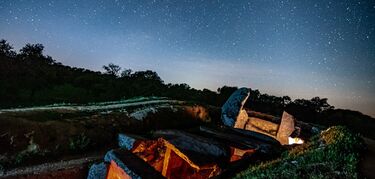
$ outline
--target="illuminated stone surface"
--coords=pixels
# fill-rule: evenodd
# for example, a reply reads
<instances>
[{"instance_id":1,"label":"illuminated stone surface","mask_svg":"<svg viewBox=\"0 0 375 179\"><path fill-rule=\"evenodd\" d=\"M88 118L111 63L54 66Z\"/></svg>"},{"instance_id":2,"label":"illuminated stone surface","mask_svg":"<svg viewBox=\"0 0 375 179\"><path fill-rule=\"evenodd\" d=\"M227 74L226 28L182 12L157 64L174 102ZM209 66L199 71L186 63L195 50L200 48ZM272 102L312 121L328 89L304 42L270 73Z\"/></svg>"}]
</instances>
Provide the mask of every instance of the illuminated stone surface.
<instances>
[{"instance_id":1,"label":"illuminated stone surface","mask_svg":"<svg viewBox=\"0 0 375 179\"><path fill-rule=\"evenodd\" d=\"M289 144L289 139L288 139L294 131L295 129L295 118L291 115L284 111L282 117L281 121L277 135L277 139L282 145L286 145Z\"/></svg>"},{"instance_id":2,"label":"illuminated stone surface","mask_svg":"<svg viewBox=\"0 0 375 179\"><path fill-rule=\"evenodd\" d=\"M222 113L221 117L223 124L230 127L234 127L235 123L238 118L239 114L240 114L243 107L250 94L250 90L247 88L240 88L233 93L222 107Z\"/></svg>"}]
</instances>

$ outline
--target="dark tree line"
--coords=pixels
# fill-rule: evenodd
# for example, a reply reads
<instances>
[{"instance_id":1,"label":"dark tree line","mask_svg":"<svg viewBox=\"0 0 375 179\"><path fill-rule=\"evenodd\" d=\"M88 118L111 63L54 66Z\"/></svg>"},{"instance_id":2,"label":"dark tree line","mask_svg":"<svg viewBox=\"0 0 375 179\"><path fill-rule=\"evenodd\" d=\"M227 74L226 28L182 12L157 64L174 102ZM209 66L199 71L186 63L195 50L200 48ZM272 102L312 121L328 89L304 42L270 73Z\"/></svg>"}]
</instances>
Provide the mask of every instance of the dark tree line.
<instances>
[{"instance_id":1,"label":"dark tree line","mask_svg":"<svg viewBox=\"0 0 375 179\"><path fill-rule=\"evenodd\" d=\"M224 86L213 91L207 89L199 90L192 88L186 84L165 84L156 72L150 70L133 72L131 69L124 69L112 63L103 66L105 73L85 69L67 66L55 61L52 57L43 54L44 45L40 44L26 44L18 53L14 51L12 46L5 40L0 40L0 108L41 105L56 103L83 103L124 99L140 96L163 96L177 99L194 101L216 106L222 106L228 98L238 87L234 87ZM337 110L327 102L327 98L323 98L315 97L309 100L303 99L292 100L287 96L278 97L266 94L262 94L259 90L251 89L250 97L245 106L253 110L270 114L280 116L284 110L294 115L300 120L327 125L340 124L349 126L358 131L371 127L375 128L373 119L358 112L343 110Z\"/></svg>"}]
</instances>

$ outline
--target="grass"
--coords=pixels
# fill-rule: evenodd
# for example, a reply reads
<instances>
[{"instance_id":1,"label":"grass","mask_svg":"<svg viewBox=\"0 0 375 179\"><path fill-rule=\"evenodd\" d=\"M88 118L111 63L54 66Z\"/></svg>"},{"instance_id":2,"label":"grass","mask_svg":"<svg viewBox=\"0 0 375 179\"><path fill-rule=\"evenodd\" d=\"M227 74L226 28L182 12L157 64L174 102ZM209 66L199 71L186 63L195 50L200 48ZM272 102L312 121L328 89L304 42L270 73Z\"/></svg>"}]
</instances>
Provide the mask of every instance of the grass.
<instances>
[{"instance_id":1,"label":"grass","mask_svg":"<svg viewBox=\"0 0 375 179\"><path fill-rule=\"evenodd\" d=\"M69 139L69 148L70 150L75 152L80 151L84 151L88 148L91 141L84 133L82 133L79 135Z\"/></svg>"},{"instance_id":2,"label":"grass","mask_svg":"<svg viewBox=\"0 0 375 179\"><path fill-rule=\"evenodd\" d=\"M311 140L284 153L281 158L271 161L251 166L244 171L238 174L235 178L359 178L359 164L360 154L366 146L358 134L354 134L345 127L341 126L334 126L311 138Z\"/></svg>"}]
</instances>

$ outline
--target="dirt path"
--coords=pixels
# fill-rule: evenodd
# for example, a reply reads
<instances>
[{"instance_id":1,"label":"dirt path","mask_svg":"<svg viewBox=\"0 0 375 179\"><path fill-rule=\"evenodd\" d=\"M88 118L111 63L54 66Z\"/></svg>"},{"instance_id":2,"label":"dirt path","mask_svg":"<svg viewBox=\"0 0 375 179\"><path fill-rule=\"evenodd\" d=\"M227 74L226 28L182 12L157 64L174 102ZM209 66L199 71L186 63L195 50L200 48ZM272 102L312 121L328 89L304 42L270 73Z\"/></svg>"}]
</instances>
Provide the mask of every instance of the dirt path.
<instances>
[{"instance_id":1,"label":"dirt path","mask_svg":"<svg viewBox=\"0 0 375 179\"><path fill-rule=\"evenodd\" d=\"M102 155L98 156L94 156L76 159L65 161L46 163L39 165L34 166L17 168L12 170L7 171L2 174L0 172L0 178L86 178L88 170L88 164L102 159Z\"/></svg>"},{"instance_id":2,"label":"dirt path","mask_svg":"<svg viewBox=\"0 0 375 179\"><path fill-rule=\"evenodd\" d=\"M375 179L375 140L367 138L364 138L364 140L368 148L368 149L364 155L363 156L363 160L361 163L361 171L364 176L365 177L371 179Z\"/></svg>"},{"instance_id":3,"label":"dirt path","mask_svg":"<svg viewBox=\"0 0 375 179\"><path fill-rule=\"evenodd\" d=\"M73 106L75 105L55 106L48 106L30 107L22 108L4 109L0 109L0 113L11 112L18 112L39 111L43 111L60 110L81 111L89 111L106 110L122 108L135 106L150 105L167 103L170 104L180 104L184 102L182 101L174 100L162 99L159 99L155 100L142 101L136 102L138 101L132 102L124 102L120 101L117 103L114 102L103 105L81 105Z\"/></svg>"}]
</instances>

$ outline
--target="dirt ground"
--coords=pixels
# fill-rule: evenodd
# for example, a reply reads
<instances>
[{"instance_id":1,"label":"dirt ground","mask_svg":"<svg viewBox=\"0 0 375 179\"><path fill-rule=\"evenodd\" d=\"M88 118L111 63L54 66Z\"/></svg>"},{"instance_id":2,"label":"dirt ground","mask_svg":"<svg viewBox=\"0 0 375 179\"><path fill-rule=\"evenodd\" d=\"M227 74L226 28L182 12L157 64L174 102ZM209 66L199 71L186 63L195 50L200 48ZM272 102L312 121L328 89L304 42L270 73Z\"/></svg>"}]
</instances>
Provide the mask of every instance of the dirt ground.
<instances>
[{"instance_id":1,"label":"dirt ground","mask_svg":"<svg viewBox=\"0 0 375 179\"><path fill-rule=\"evenodd\" d=\"M364 177L371 179L375 179L375 140L367 138L364 138L364 140L366 144L368 149L364 155L363 161L361 163L361 171Z\"/></svg>"},{"instance_id":2,"label":"dirt ground","mask_svg":"<svg viewBox=\"0 0 375 179\"><path fill-rule=\"evenodd\" d=\"M167 128L183 128L192 125L197 125L208 120L209 115L205 107L193 104L189 105L172 105L158 109L158 111L147 114L143 120L135 119L130 116L128 112L118 111L112 111L108 114L101 111L91 112L77 112L65 110L41 111L20 112L12 113L0 113L0 169L11 170L15 168L37 165L48 162L54 162L82 157L88 153L106 151L112 148L117 148L117 135L120 133L133 133L135 134L146 133L153 130Z\"/></svg>"},{"instance_id":3,"label":"dirt ground","mask_svg":"<svg viewBox=\"0 0 375 179\"><path fill-rule=\"evenodd\" d=\"M87 177L88 170L91 163L96 162L102 160L103 154L97 154L85 157L66 161L53 162L27 167L22 167L7 171L3 176L0 176L0 178L5 178L9 179L16 178L34 179L35 178L44 179L61 178L82 179Z\"/></svg>"}]
</instances>

